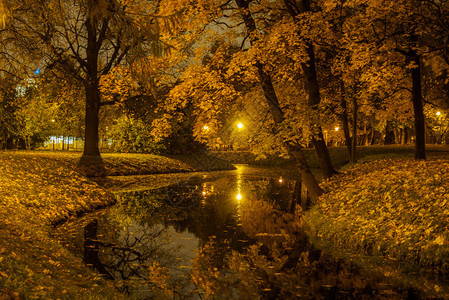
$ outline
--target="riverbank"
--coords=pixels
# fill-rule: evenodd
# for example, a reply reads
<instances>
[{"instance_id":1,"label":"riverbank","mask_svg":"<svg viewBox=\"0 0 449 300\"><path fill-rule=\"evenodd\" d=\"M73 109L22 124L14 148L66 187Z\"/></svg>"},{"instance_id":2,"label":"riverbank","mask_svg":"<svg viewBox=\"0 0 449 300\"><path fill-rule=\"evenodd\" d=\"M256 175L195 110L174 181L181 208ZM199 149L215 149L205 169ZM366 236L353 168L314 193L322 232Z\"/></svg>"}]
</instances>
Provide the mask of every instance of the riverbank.
<instances>
[{"instance_id":1,"label":"riverbank","mask_svg":"<svg viewBox=\"0 0 449 300\"><path fill-rule=\"evenodd\" d=\"M233 164L244 164L265 165L269 166L274 165L281 165L294 164L293 160L273 155L267 155L259 156L248 151L217 151L210 154L214 157L225 160ZM415 149L413 145L376 145L370 146L357 147L357 159L360 161L391 158L413 158ZM345 166L349 163L347 151L347 147L329 147L328 149L331 156L334 167L338 169ZM428 157L432 158L444 156L449 157L449 145L426 145L426 150ZM304 148L303 152L311 169L320 169L315 150L312 148Z\"/></svg>"},{"instance_id":2,"label":"riverbank","mask_svg":"<svg viewBox=\"0 0 449 300\"><path fill-rule=\"evenodd\" d=\"M52 225L70 217L113 204L116 200L112 195L77 171L76 164L80 153L20 152L0 152L0 242L0 299L41 298L115 299L124 297L107 282L52 238L49 233ZM176 159L151 155L119 154L105 154L103 158L108 175L121 175L159 173L188 172L205 169L204 164L199 166L202 157ZM229 168L229 164L218 161L213 165L215 169L220 167Z\"/></svg>"},{"instance_id":3,"label":"riverbank","mask_svg":"<svg viewBox=\"0 0 449 300\"><path fill-rule=\"evenodd\" d=\"M361 255L376 260L378 265L385 267L384 272L395 272L416 270L419 266L430 273L448 274L449 267L449 161L445 159L418 161L407 159L398 159L394 160L378 160L356 165L346 170L344 174L335 175L331 180L323 182L322 186L327 193L322 196L319 203L305 214L311 238L323 248L334 252L341 252L346 258ZM449 297L448 288L430 281L428 287L424 281L419 284L440 294L444 289Z\"/></svg>"},{"instance_id":4,"label":"riverbank","mask_svg":"<svg viewBox=\"0 0 449 300\"><path fill-rule=\"evenodd\" d=\"M233 165L227 161L211 155L202 154L194 155L181 155L163 156L148 154L122 153L105 153L101 155L105 168L105 172L104 176L121 176L140 175L157 174L176 173L200 171L231 170L236 169ZM88 168L81 168L77 165L82 153L76 152L66 152L32 151L30 152L16 152L22 155L29 155L57 161L61 164L84 175L93 176Z\"/></svg>"},{"instance_id":5,"label":"riverbank","mask_svg":"<svg viewBox=\"0 0 449 300\"><path fill-rule=\"evenodd\" d=\"M0 152L0 240L5 242L0 243L0 299L17 296L29 298L58 298L107 299L124 297L111 287L113 283L105 281L49 235L51 225L72 216L114 203L114 198L102 188L76 171L76 157L71 153ZM449 162L445 160L418 162L411 160L383 160L357 165L322 185L329 192L323 197L319 205L306 214L311 236L316 236L318 241L332 243L342 249L379 257L388 261L418 263L438 271L445 271L449 265L449 234L448 229L449 201ZM148 156L148 161L141 155L110 154L104 156L106 168L118 174L130 174L146 163L146 172L157 170L187 172L195 169L184 162L162 158L159 162L156 156ZM441 289L445 288L430 282L428 289Z\"/></svg>"},{"instance_id":6,"label":"riverbank","mask_svg":"<svg viewBox=\"0 0 449 300\"><path fill-rule=\"evenodd\" d=\"M103 189L83 176L55 160L48 159L38 155L0 152L0 242L0 299L36 298L77 298L81 299L110 298L115 297L113 290L102 278L94 273L70 253L65 248L50 237L49 233L52 223L79 213L114 203L115 199Z\"/></svg>"}]
</instances>

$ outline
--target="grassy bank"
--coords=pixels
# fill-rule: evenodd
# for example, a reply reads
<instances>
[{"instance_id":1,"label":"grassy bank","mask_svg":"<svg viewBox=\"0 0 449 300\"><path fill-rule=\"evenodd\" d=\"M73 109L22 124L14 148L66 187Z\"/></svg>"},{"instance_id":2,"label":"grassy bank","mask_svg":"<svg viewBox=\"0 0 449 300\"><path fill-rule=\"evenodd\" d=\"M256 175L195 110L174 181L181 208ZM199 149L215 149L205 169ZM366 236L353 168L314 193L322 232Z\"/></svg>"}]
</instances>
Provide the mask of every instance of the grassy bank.
<instances>
[{"instance_id":1,"label":"grassy bank","mask_svg":"<svg viewBox=\"0 0 449 300\"><path fill-rule=\"evenodd\" d=\"M322 184L327 193L320 198L320 203L305 215L312 236L316 237L325 245L343 249L349 253L360 253L407 266L417 266L426 267L435 272L447 272L449 265L449 160L416 161L408 159L398 159L396 160L379 160L356 165Z\"/></svg>"},{"instance_id":2,"label":"grassy bank","mask_svg":"<svg viewBox=\"0 0 449 300\"><path fill-rule=\"evenodd\" d=\"M227 161L204 154L200 155L180 155L167 157L163 156L148 154L114 153L106 153L101 155L106 171L106 176L120 176L137 175L158 174L200 171L231 170L235 168ZM39 152L17 152L23 155L30 155L34 157L40 157L57 161L74 170L81 173L89 173L88 169L80 169L77 165L81 155L79 152L54 152L43 151Z\"/></svg>"},{"instance_id":3,"label":"grassy bank","mask_svg":"<svg viewBox=\"0 0 449 300\"><path fill-rule=\"evenodd\" d=\"M29 299L38 298L77 298L81 299L112 298L112 290L100 277L96 275L81 262L49 236L50 227L52 223L80 212L103 206L114 202L114 198L97 185L78 173L54 160L27 154L0 153L0 297L11 297L18 296Z\"/></svg>"},{"instance_id":4,"label":"grassy bank","mask_svg":"<svg viewBox=\"0 0 449 300\"><path fill-rule=\"evenodd\" d=\"M366 146L357 148L357 156L358 160L363 161L367 159L371 160L375 159L396 158L413 158L415 149L413 145L377 145L375 146ZM293 161L285 158L281 158L271 155L261 157L247 151L223 151L221 152L212 152L211 155L217 158L223 159L231 163L238 164L272 165L292 164ZM334 165L337 168L344 166L349 162L347 148L345 147L329 147L329 151ZM440 157L441 155L445 155L449 157L449 146L445 145L426 145L427 153L429 157ZM314 148L308 148L303 150L304 154L309 164L312 169L318 169L319 165Z\"/></svg>"},{"instance_id":5,"label":"grassy bank","mask_svg":"<svg viewBox=\"0 0 449 300\"><path fill-rule=\"evenodd\" d=\"M22 152L0 152L0 299L9 299L9 297L67 299L110 299L123 297L106 282L49 236L52 224L87 211L115 203L113 196L78 172L77 165L80 153ZM232 168L230 164L200 156L194 158L184 157L172 158L150 155L128 154L104 154L103 158L108 175L131 175L158 173L186 172L209 169Z\"/></svg>"}]
</instances>

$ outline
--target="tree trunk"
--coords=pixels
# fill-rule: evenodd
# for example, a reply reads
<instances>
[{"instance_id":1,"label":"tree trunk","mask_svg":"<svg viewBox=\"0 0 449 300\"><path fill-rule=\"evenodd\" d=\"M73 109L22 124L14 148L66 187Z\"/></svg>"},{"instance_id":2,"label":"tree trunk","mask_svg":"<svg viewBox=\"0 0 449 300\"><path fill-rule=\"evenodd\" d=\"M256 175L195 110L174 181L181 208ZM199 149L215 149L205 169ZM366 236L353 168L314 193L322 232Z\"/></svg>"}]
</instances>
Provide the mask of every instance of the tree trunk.
<instances>
[{"instance_id":1,"label":"tree trunk","mask_svg":"<svg viewBox=\"0 0 449 300\"><path fill-rule=\"evenodd\" d=\"M99 145L99 120L100 98L98 87L95 84L86 86L86 98L85 127L85 140L83 156L100 156Z\"/></svg>"},{"instance_id":2,"label":"tree trunk","mask_svg":"<svg viewBox=\"0 0 449 300\"><path fill-rule=\"evenodd\" d=\"M400 135L401 133L399 128L394 128L395 144L400 144L400 140L401 136Z\"/></svg>"},{"instance_id":3,"label":"tree trunk","mask_svg":"<svg viewBox=\"0 0 449 300\"><path fill-rule=\"evenodd\" d=\"M365 121L364 128L364 146L368 146L369 144L369 135L367 131L368 130L367 125L367 124Z\"/></svg>"},{"instance_id":4,"label":"tree trunk","mask_svg":"<svg viewBox=\"0 0 449 300\"><path fill-rule=\"evenodd\" d=\"M356 157L357 137L357 114L358 108L357 101L355 97L353 97L353 115L352 134L352 140L351 151L350 160L353 164L354 163L357 161Z\"/></svg>"},{"instance_id":5,"label":"tree trunk","mask_svg":"<svg viewBox=\"0 0 449 300\"><path fill-rule=\"evenodd\" d=\"M349 125L347 109L347 104L345 96L345 89L343 81L343 79L340 80L342 80L341 85L341 105L342 111L341 118L342 124L345 140L346 148L347 146L349 160L351 161L351 139L349 129Z\"/></svg>"},{"instance_id":6,"label":"tree trunk","mask_svg":"<svg viewBox=\"0 0 449 300\"><path fill-rule=\"evenodd\" d=\"M287 148L289 152L295 159L296 164L300 172L302 181L303 181L310 195L311 200L311 204L316 204L318 199L323 193L323 191L318 184L315 177L312 173L308 164L306 160L303 152L298 145L288 145Z\"/></svg>"},{"instance_id":7,"label":"tree trunk","mask_svg":"<svg viewBox=\"0 0 449 300\"><path fill-rule=\"evenodd\" d=\"M324 140L323 134L322 133L320 125L319 127L318 138L313 137L312 140L315 149L316 155L320 165L320 168L324 178L329 178L333 175L338 173L333 167L332 162L329 151Z\"/></svg>"},{"instance_id":8,"label":"tree trunk","mask_svg":"<svg viewBox=\"0 0 449 300\"><path fill-rule=\"evenodd\" d=\"M308 106L314 111L313 115L317 117L313 122L312 126L316 132L317 133L313 135L312 140L324 179L338 173L333 167L331 158L323 137L322 130L318 119L320 114L319 111L318 106L321 100L315 65L315 56L312 43L306 43L306 52L309 59L307 63L302 63L301 66L306 79L306 86L308 97Z\"/></svg>"},{"instance_id":9,"label":"tree trunk","mask_svg":"<svg viewBox=\"0 0 449 300\"><path fill-rule=\"evenodd\" d=\"M426 159L425 144L425 119L423 109L422 91L421 78L421 73L420 58L415 50L410 50L409 62L413 62L414 66L411 70L412 88L412 99L414 111L415 135L415 159Z\"/></svg>"},{"instance_id":10,"label":"tree trunk","mask_svg":"<svg viewBox=\"0 0 449 300\"><path fill-rule=\"evenodd\" d=\"M78 164L79 170L88 176L105 176L106 174L104 163L100 155L99 146L99 122L100 100L99 82L98 61L99 50L101 47L101 42L97 40L97 33L98 21L96 17L90 16L86 22L87 37L86 60L86 76L84 84L85 92L86 111L85 112L85 140L83 154Z\"/></svg>"},{"instance_id":11,"label":"tree trunk","mask_svg":"<svg viewBox=\"0 0 449 300\"><path fill-rule=\"evenodd\" d=\"M386 145L390 145L395 143L395 137L394 130L392 127L392 123L389 121L388 120L385 127L384 144Z\"/></svg>"},{"instance_id":12,"label":"tree trunk","mask_svg":"<svg viewBox=\"0 0 449 300\"><path fill-rule=\"evenodd\" d=\"M301 175L301 178L309 191L312 204L317 203L318 198L323 192L311 171L309 166L302 151L301 146L288 143L284 143L285 146L290 154L295 160L298 169ZM278 99L274 89L270 75L264 72L262 63L256 63L264 94L270 109L270 112L274 121L278 125L284 121L284 115L282 110L280 107Z\"/></svg>"},{"instance_id":13,"label":"tree trunk","mask_svg":"<svg viewBox=\"0 0 449 300\"><path fill-rule=\"evenodd\" d=\"M404 145L408 144L409 135L408 132L408 128L406 127L404 127L403 132L402 144Z\"/></svg>"}]
</instances>

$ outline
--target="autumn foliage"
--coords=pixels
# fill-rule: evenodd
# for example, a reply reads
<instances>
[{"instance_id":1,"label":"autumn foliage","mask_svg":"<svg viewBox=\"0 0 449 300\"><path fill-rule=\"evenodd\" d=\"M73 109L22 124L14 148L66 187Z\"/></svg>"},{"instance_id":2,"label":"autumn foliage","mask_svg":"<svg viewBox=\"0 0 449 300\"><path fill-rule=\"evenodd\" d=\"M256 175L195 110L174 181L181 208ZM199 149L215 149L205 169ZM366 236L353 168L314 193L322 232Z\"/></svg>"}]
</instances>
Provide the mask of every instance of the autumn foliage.
<instances>
[{"instance_id":1,"label":"autumn foliage","mask_svg":"<svg viewBox=\"0 0 449 300\"><path fill-rule=\"evenodd\" d=\"M320 200L320 204L305 215L312 233L320 238L357 251L362 251L367 254L384 256L400 261L406 261L424 266L446 269L448 265L449 236L447 219L448 213L448 184L449 165L446 160L420 161L402 160L380 160L356 166L345 173L323 183L324 188L328 191Z\"/></svg>"}]
</instances>

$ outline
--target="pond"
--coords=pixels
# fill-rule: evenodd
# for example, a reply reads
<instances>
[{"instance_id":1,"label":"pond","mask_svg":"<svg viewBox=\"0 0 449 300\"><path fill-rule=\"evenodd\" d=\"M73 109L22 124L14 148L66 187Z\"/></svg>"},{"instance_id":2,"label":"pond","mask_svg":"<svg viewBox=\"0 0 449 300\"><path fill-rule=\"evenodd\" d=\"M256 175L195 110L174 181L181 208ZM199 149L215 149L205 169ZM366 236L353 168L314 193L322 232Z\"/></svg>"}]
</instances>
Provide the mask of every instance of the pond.
<instances>
[{"instance_id":1,"label":"pond","mask_svg":"<svg viewBox=\"0 0 449 300\"><path fill-rule=\"evenodd\" d=\"M68 248L107 278L115 281L120 290L139 299L201 299L212 297L223 299L239 298L292 299L296 298L325 299L369 298L398 299L419 297L422 292L375 272L359 269L350 264L321 252L305 240L303 232L295 234L304 238L295 241L282 240L280 235L264 236L264 231L254 235L258 223L263 227L269 222L261 219L260 214L253 212L250 203L262 200L277 207L278 211L293 212L295 207L294 197L297 172L288 168L268 168L237 165L237 170L182 174L136 176L123 179L126 185L111 187L118 200L116 205L63 224L54 230L54 235ZM290 251L293 244L301 248L300 252L292 256ZM292 220L298 216L291 212ZM295 264L288 265L292 258ZM253 224L250 230L246 224ZM277 215L271 211L270 216Z\"/></svg>"}]
</instances>

